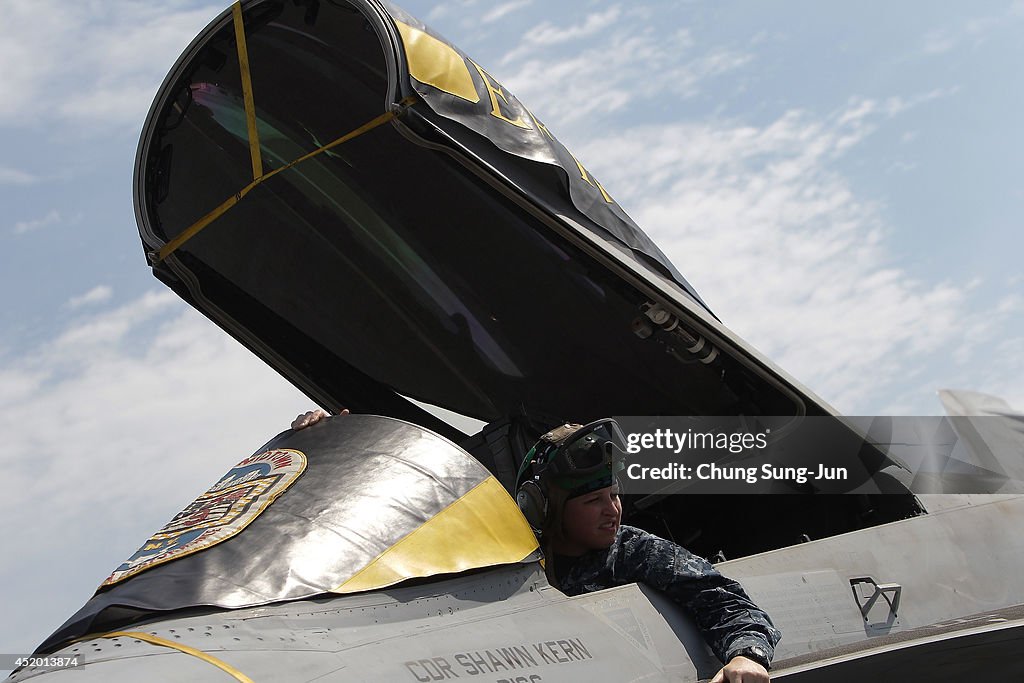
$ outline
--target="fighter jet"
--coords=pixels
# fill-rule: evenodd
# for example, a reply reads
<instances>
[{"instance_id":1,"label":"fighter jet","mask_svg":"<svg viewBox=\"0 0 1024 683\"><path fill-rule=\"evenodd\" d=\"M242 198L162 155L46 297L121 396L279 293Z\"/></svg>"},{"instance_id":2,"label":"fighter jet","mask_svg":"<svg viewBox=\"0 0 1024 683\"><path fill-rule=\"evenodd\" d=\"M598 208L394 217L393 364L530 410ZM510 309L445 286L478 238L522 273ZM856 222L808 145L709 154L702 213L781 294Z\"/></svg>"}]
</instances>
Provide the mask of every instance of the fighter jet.
<instances>
[{"instance_id":1,"label":"fighter jet","mask_svg":"<svg viewBox=\"0 0 1024 683\"><path fill-rule=\"evenodd\" d=\"M719 668L686 614L654 590L636 584L569 598L546 582L535 537L512 499L517 467L536 436L567 418L582 422L609 416L724 416L780 420L783 430L814 417L833 421L862 447L834 457L868 474L855 494L810 486L764 496L628 495L627 520L719 560L722 572L740 580L783 632L772 677L796 681L957 680L989 674L1012 680L1021 675L1024 546L1015 532L1024 521L1024 499L1020 495L1021 416L972 394L950 393L943 398L952 415L987 413L995 422L954 423L932 432L946 448L940 470L920 470L900 424L853 424L726 328L666 257L617 204L612 193L489 71L401 8L379 0L245 0L227 10L198 35L166 76L144 125L135 167L135 208L145 255L156 277L327 409L356 413L279 435L239 462L113 571L87 603L37 649L35 660L7 680L103 680L489 681L493 683L572 681L697 681ZM966 477L981 487L951 497ZM466 417L485 427L468 431Z\"/></svg>"}]
</instances>

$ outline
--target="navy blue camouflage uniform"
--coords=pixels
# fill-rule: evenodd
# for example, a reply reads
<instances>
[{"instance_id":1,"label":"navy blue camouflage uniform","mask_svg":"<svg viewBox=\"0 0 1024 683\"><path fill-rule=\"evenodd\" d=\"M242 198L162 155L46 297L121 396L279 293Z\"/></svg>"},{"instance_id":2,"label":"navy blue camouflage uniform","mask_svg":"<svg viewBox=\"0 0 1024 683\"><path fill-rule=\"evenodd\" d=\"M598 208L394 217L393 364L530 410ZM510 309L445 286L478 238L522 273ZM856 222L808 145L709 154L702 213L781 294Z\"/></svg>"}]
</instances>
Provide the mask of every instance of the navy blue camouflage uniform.
<instances>
[{"instance_id":1,"label":"navy blue camouflage uniform","mask_svg":"<svg viewBox=\"0 0 1024 683\"><path fill-rule=\"evenodd\" d=\"M636 582L641 582L664 593L691 613L708 644L721 661L727 663L736 655L764 654L764 659L770 661L781 634L774 626L766 613L755 605L738 583L721 575L708 561L671 542L634 527L622 525L609 549L593 550L577 558L555 557L555 567L561 591L571 596Z\"/></svg>"}]
</instances>

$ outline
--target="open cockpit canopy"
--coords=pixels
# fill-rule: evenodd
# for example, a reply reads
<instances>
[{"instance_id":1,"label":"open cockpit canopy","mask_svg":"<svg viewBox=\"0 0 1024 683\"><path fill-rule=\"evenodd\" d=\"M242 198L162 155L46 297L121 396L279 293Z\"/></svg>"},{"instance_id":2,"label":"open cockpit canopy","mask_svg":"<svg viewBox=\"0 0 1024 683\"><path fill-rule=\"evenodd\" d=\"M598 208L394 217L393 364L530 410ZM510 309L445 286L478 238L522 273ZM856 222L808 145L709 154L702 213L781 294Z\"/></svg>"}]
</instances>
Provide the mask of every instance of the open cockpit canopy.
<instances>
[{"instance_id":1,"label":"open cockpit canopy","mask_svg":"<svg viewBox=\"0 0 1024 683\"><path fill-rule=\"evenodd\" d=\"M606 188L551 135L546 126L487 71L397 7L369 0L290 2L253 0L226 12L195 39L164 82L146 122L137 158L135 196L141 236L156 276L323 405L406 418L458 439L460 435L405 397L488 422L523 414L550 421L587 420L612 414L791 415L828 413L827 407L722 327L664 255L621 209Z\"/></svg>"}]
</instances>

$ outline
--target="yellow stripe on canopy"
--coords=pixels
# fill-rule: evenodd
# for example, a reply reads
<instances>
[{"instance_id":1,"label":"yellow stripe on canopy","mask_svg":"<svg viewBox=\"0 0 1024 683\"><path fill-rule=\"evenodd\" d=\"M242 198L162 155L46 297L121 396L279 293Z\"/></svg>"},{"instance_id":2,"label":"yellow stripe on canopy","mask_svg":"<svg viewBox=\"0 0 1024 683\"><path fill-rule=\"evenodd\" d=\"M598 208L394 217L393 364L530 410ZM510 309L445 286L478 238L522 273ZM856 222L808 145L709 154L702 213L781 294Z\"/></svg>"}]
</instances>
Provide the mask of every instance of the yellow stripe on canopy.
<instances>
[{"instance_id":1,"label":"yellow stripe on canopy","mask_svg":"<svg viewBox=\"0 0 1024 683\"><path fill-rule=\"evenodd\" d=\"M479 102L480 98L464 58L449 45L418 29L396 20L396 24L401 35L409 68L410 75L418 81L473 103Z\"/></svg>"},{"instance_id":2,"label":"yellow stripe on canopy","mask_svg":"<svg viewBox=\"0 0 1024 683\"><path fill-rule=\"evenodd\" d=\"M246 40L241 4L241 0L232 5L233 24L235 33L241 83L245 110L253 176L254 181L259 179L263 174L260 144L258 135L257 124Z\"/></svg>"},{"instance_id":3,"label":"yellow stripe on canopy","mask_svg":"<svg viewBox=\"0 0 1024 683\"><path fill-rule=\"evenodd\" d=\"M388 549L332 592L349 593L383 588L411 578L419 578L521 561L538 548L537 540L515 503L494 476L488 478Z\"/></svg>"}]
</instances>

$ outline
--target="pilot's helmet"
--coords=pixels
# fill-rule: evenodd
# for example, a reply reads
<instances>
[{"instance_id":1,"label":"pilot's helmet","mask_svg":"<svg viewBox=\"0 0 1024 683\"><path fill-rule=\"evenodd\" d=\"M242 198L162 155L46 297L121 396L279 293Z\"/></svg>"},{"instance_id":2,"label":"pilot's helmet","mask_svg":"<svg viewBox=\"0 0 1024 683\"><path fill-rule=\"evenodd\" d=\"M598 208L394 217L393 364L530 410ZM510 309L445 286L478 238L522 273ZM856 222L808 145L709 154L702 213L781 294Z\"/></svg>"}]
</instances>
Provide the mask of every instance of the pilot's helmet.
<instances>
[{"instance_id":1,"label":"pilot's helmet","mask_svg":"<svg viewBox=\"0 0 1024 683\"><path fill-rule=\"evenodd\" d=\"M527 454L517 475L516 501L525 518L538 536L543 535L549 509L549 490L554 486L564 491L566 500L613 485L617 473L625 467L623 457L626 452L624 436L615 420L607 418L584 425L568 423L545 433Z\"/></svg>"},{"instance_id":2,"label":"pilot's helmet","mask_svg":"<svg viewBox=\"0 0 1024 683\"><path fill-rule=\"evenodd\" d=\"M518 484L533 480L544 488L553 485L568 492L569 499L613 484L615 474L624 467L623 458L626 452L625 439L616 421L609 417L584 425L569 423L560 426L543 435L527 454L519 473Z\"/></svg>"}]
</instances>

